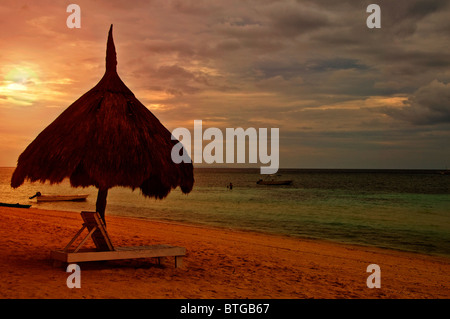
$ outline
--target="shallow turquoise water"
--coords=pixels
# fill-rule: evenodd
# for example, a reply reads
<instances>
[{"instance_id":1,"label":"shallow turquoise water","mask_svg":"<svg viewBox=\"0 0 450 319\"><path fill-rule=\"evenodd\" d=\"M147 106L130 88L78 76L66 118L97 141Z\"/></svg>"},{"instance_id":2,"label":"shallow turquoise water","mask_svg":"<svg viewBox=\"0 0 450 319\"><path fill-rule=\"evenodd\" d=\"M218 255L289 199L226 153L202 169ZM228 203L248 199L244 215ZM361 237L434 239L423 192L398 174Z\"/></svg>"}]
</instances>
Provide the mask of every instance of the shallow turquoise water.
<instances>
[{"instance_id":1,"label":"shallow turquoise water","mask_svg":"<svg viewBox=\"0 0 450 319\"><path fill-rule=\"evenodd\" d=\"M145 198L137 191L124 188L112 188L108 195L107 214L190 223L311 238L317 238L341 242L389 248L431 254L450 256L450 176L431 171L350 171L328 170L282 170L283 177L294 180L293 186L265 186L255 184L260 177L258 170L248 169L196 169L194 190L188 195L183 195L178 188L162 201ZM96 188L72 189L67 181L57 185L27 183L15 190L11 189L9 182L13 169L0 167L0 202L29 203L38 208L77 211L95 209ZM27 198L38 191L44 194L89 194L87 202L38 203ZM234 186L231 191L226 187L231 181Z\"/></svg>"}]
</instances>

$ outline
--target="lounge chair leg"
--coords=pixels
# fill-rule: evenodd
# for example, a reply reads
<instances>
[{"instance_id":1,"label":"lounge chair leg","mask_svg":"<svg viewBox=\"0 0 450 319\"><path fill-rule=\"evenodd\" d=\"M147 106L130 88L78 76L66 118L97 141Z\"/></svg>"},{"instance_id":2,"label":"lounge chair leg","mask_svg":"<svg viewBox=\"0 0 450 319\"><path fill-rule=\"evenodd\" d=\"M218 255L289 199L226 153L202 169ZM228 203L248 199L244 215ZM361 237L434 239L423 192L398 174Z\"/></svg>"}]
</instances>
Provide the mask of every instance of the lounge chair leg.
<instances>
[{"instance_id":1,"label":"lounge chair leg","mask_svg":"<svg viewBox=\"0 0 450 319\"><path fill-rule=\"evenodd\" d=\"M183 266L183 257L181 256L175 256L175 268L182 268Z\"/></svg>"}]
</instances>

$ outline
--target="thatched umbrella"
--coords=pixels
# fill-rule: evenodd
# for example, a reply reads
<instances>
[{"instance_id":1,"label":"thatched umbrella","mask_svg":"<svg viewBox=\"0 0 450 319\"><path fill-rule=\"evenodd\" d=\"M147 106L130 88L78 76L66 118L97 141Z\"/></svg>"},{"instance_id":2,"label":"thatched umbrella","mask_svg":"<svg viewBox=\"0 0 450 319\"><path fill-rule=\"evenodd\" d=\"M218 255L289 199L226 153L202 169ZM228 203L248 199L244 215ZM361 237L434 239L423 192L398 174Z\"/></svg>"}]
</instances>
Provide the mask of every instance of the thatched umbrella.
<instances>
[{"instance_id":1,"label":"thatched umbrella","mask_svg":"<svg viewBox=\"0 0 450 319\"><path fill-rule=\"evenodd\" d=\"M20 156L11 180L11 186L16 189L27 179L32 182L39 181L43 183L48 180L51 184L62 182L66 178L70 178L71 186L76 187L96 186L99 190L97 199L96 208L105 222L105 211L108 189L117 186L129 187L133 189L140 188L143 195L160 199L166 197L173 188L180 186L183 193L189 193L192 189L194 181L192 163L175 164L171 158L171 150L178 141L171 139L172 135L148 109L141 103L121 80L116 69L117 63L111 25L108 37L106 56L106 72L98 84L72 104L33 141Z\"/></svg>"}]
</instances>

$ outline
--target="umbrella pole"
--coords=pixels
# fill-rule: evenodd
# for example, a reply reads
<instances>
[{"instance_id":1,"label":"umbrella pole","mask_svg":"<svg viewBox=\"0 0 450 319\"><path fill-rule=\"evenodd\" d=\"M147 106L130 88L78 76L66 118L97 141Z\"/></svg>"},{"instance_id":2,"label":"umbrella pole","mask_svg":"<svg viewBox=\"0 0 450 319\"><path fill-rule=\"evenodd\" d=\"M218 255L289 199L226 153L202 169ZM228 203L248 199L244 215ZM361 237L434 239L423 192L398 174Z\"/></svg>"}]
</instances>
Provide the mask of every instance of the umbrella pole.
<instances>
[{"instance_id":1,"label":"umbrella pole","mask_svg":"<svg viewBox=\"0 0 450 319\"><path fill-rule=\"evenodd\" d=\"M107 187L106 189L99 189L97 199L96 206L96 210L100 215L106 227L105 213L106 205L106 200L108 192L108 191Z\"/></svg>"}]
</instances>

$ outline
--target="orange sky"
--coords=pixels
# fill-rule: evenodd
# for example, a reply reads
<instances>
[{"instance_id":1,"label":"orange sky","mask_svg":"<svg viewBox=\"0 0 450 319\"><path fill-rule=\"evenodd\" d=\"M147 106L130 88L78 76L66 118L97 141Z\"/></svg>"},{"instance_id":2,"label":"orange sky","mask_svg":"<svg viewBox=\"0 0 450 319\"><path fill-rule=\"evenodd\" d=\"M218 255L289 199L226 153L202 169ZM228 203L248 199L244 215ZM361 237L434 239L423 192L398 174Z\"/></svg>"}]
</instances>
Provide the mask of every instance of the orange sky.
<instances>
[{"instance_id":1,"label":"orange sky","mask_svg":"<svg viewBox=\"0 0 450 319\"><path fill-rule=\"evenodd\" d=\"M280 128L280 167L331 168L443 168L450 165L449 131L450 125L450 59L447 53L449 43L448 26L449 7L446 1L377 1L382 10L382 28L377 30L368 29L365 24L367 1L223 0L196 0L76 1L81 8L81 29L69 29L66 25L68 1L35 0L3 0L0 7L0 166L15 166L18 157L28 144L68 106L97 83L103 75L107 32L112 22L118 58L118 74L140 101L150 109L170 131L179 126L192 129L194 119L202 119L204 127L231 127Z\"/></svg>"}]
</instances>

